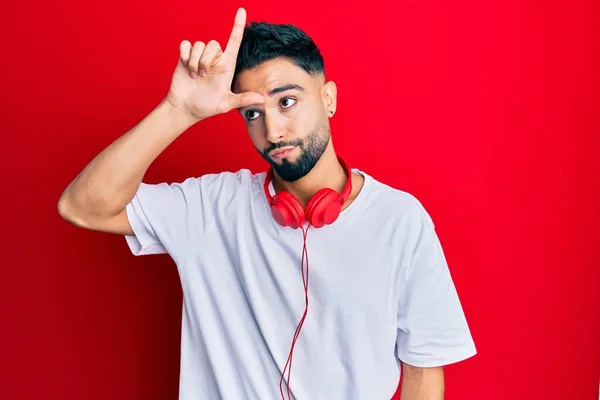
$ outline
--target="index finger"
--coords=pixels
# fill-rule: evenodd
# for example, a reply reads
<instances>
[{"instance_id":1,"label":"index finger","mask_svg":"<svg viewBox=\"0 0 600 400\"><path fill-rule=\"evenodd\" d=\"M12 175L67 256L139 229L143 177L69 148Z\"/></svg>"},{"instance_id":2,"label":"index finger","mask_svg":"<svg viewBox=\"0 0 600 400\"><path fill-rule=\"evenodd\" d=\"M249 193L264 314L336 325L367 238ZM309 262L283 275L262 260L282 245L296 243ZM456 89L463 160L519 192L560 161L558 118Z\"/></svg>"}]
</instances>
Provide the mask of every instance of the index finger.
<instances>
[{"instance_id":1,"label":"index finger","mask_svg":"<svg viewBox=\"0 0 600 400\"><path fill-rule=\"evenodd\" d=\"M246 20L246 12L244 8L239 8L236 13L234 24L233 28L224 53L230 56L235 60L240 47L244 31Z\"/></svg>"}]
</instances>

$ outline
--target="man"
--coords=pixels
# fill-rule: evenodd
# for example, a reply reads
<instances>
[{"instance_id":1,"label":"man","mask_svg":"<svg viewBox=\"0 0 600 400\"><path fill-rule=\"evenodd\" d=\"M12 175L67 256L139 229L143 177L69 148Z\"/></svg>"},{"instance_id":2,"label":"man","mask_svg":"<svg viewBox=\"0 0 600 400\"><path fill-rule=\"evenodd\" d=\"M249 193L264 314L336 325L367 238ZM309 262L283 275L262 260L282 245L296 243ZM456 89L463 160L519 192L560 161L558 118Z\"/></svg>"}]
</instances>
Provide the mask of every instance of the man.
<instances>
[{"instance_id":1,"label":"man","mask_svg":"<svg viewBox=\"0 0 600 400\"><path fill-rule=\"evenodd\" d=\"M179 59L167 96L147 117L96 156L64 191L57 208L67 221L84 228L124 235L134 255L169 253L178 267L184 298L182 321L180 400L211 399L382 400L392 398L403 370L402 400L438 400L444 397L443 366L470 357L477 353L430 216L413 196L380 183L363 171L353 169L334 151L328 121L336 112L336 85L324 78L322 57L313 41L295 26L256 23L246 27L246 12L239 8L227 47L223 50L217 42L181 42ZM161 152L193 124L236 108L245 122L252 143L271 168L267 173L253 174L247 170L206 175L171 184L149 184L141 182L148 167Z\"/></svg>"}]
</instances>

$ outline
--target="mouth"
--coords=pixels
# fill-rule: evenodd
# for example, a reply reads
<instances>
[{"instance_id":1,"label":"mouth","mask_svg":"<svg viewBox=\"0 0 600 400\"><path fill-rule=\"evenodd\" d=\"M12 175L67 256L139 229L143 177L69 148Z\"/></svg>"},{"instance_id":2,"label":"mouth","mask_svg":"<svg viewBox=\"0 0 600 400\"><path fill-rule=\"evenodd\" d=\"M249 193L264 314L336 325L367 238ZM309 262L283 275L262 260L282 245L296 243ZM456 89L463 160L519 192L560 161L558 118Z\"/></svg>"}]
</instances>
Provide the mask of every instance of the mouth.
<instances>
[{"instance_id":1,"label":"mouth","mask_svg":"<svg viewBox=\"0 0 600 400\"><path fill-rule=\"evenodd\" d=\"M286 157L295 147L296 146L289 146L287 147L279 148L279 149L269 152L269 156L274 159L279 160L280 160Z\"/></svg>"}]
</instances>

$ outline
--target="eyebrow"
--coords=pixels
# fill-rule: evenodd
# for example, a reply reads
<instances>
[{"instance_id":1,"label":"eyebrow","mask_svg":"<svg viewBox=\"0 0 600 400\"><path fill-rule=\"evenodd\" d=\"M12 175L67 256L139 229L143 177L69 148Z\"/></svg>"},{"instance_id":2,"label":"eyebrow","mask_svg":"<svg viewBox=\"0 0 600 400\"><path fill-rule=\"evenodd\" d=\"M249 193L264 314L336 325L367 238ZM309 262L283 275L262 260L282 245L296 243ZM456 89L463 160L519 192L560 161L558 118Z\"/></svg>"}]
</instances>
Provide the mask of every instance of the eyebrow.
<instances>
[{"instance_id":1,"label":"eyebrow","mask_svg":"<svg viewBox=\"0 0 600 400\"><path fill-rule=\"evenodd\" d=\"M272 96L279 93L287 91L292 90L304 91L304 88L299 85L295 84L288 84L290 85L286 85L279 87L275 88L269 91L269 96Z\"/></svg>"},{"instance_id":2,"label":"eyebrow","mask_svg":"<svg viewBox=\"0 0 600 400\"><path fill-rule=\"evenodd\" d=\"M295 84L289 84L279 87L275 88L269 91L268 95L271 96L287 91L292 90L304 91L305 90L302 86ZM237 108L238 112L239 112L248 107L244 107L242 108Z\"/></svg>"}]
</instances>

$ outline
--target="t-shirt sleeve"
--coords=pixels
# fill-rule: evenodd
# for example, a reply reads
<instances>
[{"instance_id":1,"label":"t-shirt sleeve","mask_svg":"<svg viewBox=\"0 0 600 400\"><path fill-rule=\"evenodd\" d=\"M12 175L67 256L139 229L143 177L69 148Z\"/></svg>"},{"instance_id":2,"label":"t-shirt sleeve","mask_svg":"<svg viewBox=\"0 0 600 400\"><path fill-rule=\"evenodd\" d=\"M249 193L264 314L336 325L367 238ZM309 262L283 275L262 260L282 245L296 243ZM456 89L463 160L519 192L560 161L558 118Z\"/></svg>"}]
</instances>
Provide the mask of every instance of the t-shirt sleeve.
<instances>
[{"instance_id":1,"label":"t-shirt sleeve","mask_svg":"<svg viewBox=\"0 0 600 400\"><path fill-rule=\"evenodd\" d=\"M429 367L442 366L461 361L475 355L477 351L439 240L430 216L421 208L411 225L410 243L411 254L400 276L398 289L397 346L397 356L402 361L417 367Z\"/></svg>"},{"instance_id":2,"label":"t-shirt sleeve","mask_svg":"<svg viewBox=\"0 0 600 400\"><path fill-rule=\"evenodd\" d=\"M189 231L187 228L193 218L200 219L193 214L193 210L200 208L200 198L197 178L189 178L183 182L170 184L164 183L155 184L141 183L134 197L126 207L127 217L134 233L134 236L125 235L126 241L133 255L142 255L171 253L172 248L178 242L185 239L180 236Z\"/></svg>"}]
</instances>

